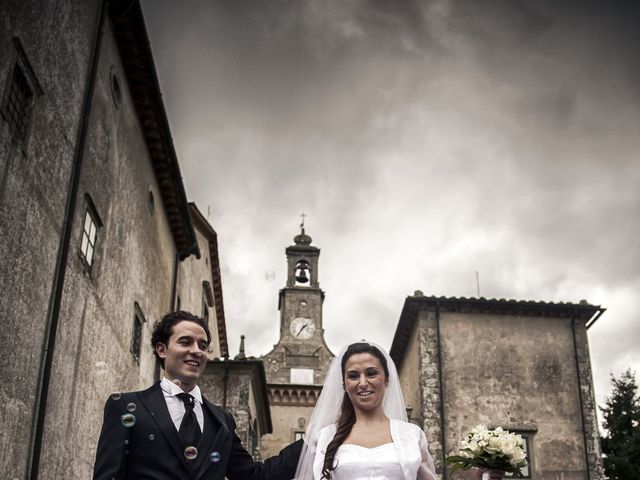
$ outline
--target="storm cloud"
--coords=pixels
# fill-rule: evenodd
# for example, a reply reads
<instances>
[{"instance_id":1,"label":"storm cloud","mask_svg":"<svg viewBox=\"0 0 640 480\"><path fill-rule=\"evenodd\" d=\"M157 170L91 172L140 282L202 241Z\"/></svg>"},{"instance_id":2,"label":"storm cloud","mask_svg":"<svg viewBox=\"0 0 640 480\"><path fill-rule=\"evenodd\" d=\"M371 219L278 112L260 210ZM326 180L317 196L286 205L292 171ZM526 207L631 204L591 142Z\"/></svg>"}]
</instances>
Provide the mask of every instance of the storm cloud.
<instances>
[{"instance_id":1,"label":"storm cloud","mask_svg":"<svg viewBox=\"0 0 640 480\"><path fill-rule=\"evenodd\" d=\"M609 389L609 373L640 367L640 300L640 195L640 55L639 7L634 2L470 1L240 1L218 0L179 2L156 0L143 2L148 28L188 196L209 216L219 236L225 304L231 351L236 352L240 334L247 334L248 354L265 354L278 339L277 291L285 282L284 249L298 232L299 214L305 211L307 231L321 250L319 280L327 295L324 307L325 337L334 351L347 340L365 337L389 347L405 297L418 288L428 295L476 296L476 270L480 274L480 296L553 301L588 301L608 308L589 333L596 391L600 403Z\"/></svg>"}]
</instances>

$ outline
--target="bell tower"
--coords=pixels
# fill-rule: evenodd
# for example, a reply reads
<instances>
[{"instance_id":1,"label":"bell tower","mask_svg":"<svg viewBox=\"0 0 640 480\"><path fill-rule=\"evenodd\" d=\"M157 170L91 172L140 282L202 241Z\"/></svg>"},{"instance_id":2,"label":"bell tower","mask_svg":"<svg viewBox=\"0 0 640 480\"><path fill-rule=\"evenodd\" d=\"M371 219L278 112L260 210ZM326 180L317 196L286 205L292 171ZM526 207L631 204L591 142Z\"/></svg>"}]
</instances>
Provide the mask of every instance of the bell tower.
<instances>
[{"instance_id":1,"label":"bell tower","mask_svg":"<svg viewBox=\"0 0 640 480\"><path fill-rule=\"evenodd\" d=\"M328 348L324 339L322 308L325 295L319 284L318 265L320 249L312 245L312 238L305 233L303 213L299 234L294 237L294 243L285 249L287 264L287 277L285 286L279 291L280 337L273 349L262 358L267 380L267 389L273 427L273 433L262 436L261 456L265 458L276 454L287 445L303 436L312 412L322 388L326 372L334 356Z\"/></svg>"},{"instance_id":2,"label":"bell tower","mask_svg":"<svg viewBox=\"0 0 640 480\"><path fill-rule=\"evenodd\" d=\"M325 296L319 285L318 268L320 249L312 245L312 238L305 232L303 216L300 233L294 237L294 243L285 249L287 261L287 275L286 286L280 290L278 307L280 312L280 338L273 350L264 356L267 380L269 384L321 385L330 362L333 357L325 342L322 321L322 307Z\"/></svg>"}]
</instances>

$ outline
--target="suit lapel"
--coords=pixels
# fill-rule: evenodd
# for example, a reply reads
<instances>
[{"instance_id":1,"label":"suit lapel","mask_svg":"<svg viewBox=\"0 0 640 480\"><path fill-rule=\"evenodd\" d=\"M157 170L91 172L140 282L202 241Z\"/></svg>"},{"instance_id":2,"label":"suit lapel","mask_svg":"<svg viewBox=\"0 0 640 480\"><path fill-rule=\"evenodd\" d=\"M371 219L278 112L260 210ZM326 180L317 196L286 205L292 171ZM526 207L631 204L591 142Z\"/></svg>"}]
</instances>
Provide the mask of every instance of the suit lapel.
<instances>
[{"instance_id":1,"label":"suit lapel","mask_svg":"<svg viewBox=\"0 0 640 480\"><path fill-rule=\"evenodd\" d=\"M189 471L181 440L169 413L163 393L158 381L155 385L139 394L140 399L161 431L166 441L173 451L177 458L179 458L186 471Z\"/></svg>"},{"instance_id":2,"label":"suit lapel","mask_svg":"<svg viewBox=\"0 0 640 480\"><path fill-rule=\"evenodd\" d=\"M212 404L203 397L203 407L205 418L205 426L210 428L205 428L204 433L199 448L199 453L196 466L197 470L196 479L200 479L206 472L209 467L217 465L217 462L211 461L209 457L214 452L223 452L224 442L228 440L229 430L224 415L220 409ZM207 425L206 418L210 418L214 425ZM222 463L225 463L223 459Z\"/></svg>"}]
</instances>

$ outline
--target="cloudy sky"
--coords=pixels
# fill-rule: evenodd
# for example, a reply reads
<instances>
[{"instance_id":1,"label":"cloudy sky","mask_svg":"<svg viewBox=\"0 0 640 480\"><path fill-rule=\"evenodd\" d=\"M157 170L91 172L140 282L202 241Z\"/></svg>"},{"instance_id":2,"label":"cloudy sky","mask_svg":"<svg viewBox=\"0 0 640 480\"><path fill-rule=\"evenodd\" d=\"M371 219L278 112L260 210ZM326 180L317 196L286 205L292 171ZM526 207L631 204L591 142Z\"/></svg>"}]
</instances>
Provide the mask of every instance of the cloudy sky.
<instances>
[{"instance_id":1,"label":"cloudy sky","mask_svg":"<svg viewBox=\"0 0 640 480\"><path fill-rule=\"evenodd\" d=\"M247 352L256 356L268 352L278 339L277 295L285 280L285 248L298 232L301 212L307 213L307 231L321 250L319 280L325 292L324 325L327 343L335 352L345 341L366 337L389 347L406 296L420 288L426 295L477 296L476 270L483 297L577 302L583 299L608 309L589 333L596 391L600 404L609 390L609 375L631 367L640 372L640 161L640 102L639 9L630 2L477 1L243 0L146 1L144 7L160 80L188 196L206 213L219 236L225 307L231 352L236 353L240 334L247 334Z\"/></svg>"}]
</instances>

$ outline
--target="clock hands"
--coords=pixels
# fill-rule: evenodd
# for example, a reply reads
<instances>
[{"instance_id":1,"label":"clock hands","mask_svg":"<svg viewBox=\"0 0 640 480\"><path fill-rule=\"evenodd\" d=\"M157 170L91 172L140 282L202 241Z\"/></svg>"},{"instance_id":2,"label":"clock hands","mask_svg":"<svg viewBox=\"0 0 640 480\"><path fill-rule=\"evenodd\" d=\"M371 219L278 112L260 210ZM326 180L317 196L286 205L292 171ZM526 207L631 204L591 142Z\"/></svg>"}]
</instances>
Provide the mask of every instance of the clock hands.
<instances>
[{"instance_id":1,"label":"clock hands","mask_svg":"<svg viewBox=\"0 0 640 480\"><path fill-rule=\"evenodd\" d=\"M300 329L296 335L297 338L303 330L307 327L308 327L308 325L306 322Z\"/></svg>"}]
</instances>

